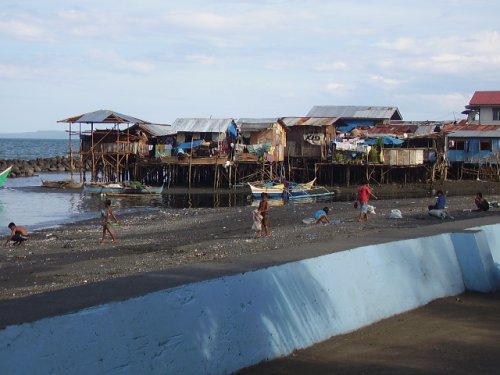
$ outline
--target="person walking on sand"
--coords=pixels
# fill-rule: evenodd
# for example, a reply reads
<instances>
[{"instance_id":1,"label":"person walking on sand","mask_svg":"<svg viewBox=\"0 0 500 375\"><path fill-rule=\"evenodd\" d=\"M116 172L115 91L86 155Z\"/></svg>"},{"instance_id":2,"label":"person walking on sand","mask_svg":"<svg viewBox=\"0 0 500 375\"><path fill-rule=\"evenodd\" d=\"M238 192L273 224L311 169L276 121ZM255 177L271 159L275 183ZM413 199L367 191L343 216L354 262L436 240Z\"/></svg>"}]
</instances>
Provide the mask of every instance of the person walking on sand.
<instances>
[{"instance_id":1,"label":"person walking on sand","mask_svg":"<svg viewBox=\"0 0 500 375\"><path fill-rule=\"evenodd\" d=\"M14 246L15 245L20 245L25 241L29 239L29 234L27 229L23 226L16 226L16 224L12 222L10 223L9 223L8 227L11 231L9 238L5 241L4 246L7 246L8 243L12 241Z\"/></svg>"},{"instance_id":2,"label":"person walking on sand","mask_svg":"<svg viewBox=\"0 0 500 375\"><path fill-rule=\"evenodd\" d=\"M105 240L106 232L110 234L113 243L116 243L116 237L114 232L111 227L111 218L119 225L119 221L115 215L111 206L111 202L108 198L104 203L104 207L101 211L101 223L103 231L102 236L100 243L103 243Z\"/></svg>"},{"instance_id":3,"label":"person walking on sand","mask_svg":"<svg viewBox=\"0 0 500 375\"><path fill-rule=\"evenodd\" d=\"M266 238L268 238L270 234L269 229L269 213L268 194L266 193L261 193L261 200L259 204L258 211L258 212L262 217L261 225L261 229L257 231L257 236L259 239L262 235L262 226L264 229Z\"/></svg>"},{"instance_id":4,"label":"person walking on sand","mask_svg":"<svg viewBox=\"0 0 500 375\"><path fill-rule=\"evenodd\" d=\"M359 204L360 213L357 220L359 222L368 220L368 203L371 196L375 199L378 199L373 193L371 188L368 183L368 181L364 181L357 189L357 201Z\"/></svg>"}]
</instances>

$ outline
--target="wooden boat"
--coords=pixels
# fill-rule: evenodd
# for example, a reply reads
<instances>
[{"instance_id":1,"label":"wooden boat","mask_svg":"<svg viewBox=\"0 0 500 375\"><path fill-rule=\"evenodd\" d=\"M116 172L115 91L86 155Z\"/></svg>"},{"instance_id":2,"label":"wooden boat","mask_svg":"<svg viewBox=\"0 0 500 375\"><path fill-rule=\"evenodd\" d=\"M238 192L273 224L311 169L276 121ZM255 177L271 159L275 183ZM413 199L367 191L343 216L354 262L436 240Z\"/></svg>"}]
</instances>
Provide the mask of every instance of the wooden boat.
<instances>
[{"instance_id":1,"label":"wooden boat","mask_svg":"<svg viewBox=\"0 0 500 375\"><path fill-rule=\"evenodd\" d=\"M10 173L12 169L12 166L10 166L0 173L0 187L2 187L4 185L5 181Z\"/></svg>"},{"instance_id":2,"label":"wooden boat","mask_svg":"<svg viewBox=\"0 0 500 375\"><path fill-rule=\"evenodd\" d=\"M66 179L68 180L42 180L42 185L43 187L59 189L78 189L82 188L83 184L84 183L78 183L71 179Z\"/></svg>"},{"instance_id":3,"label":"wooden boat","mask_svg":"<svg viewBox=\"0 0 500 375\"><path fill-rule=\"evenodd\" d=\"M311 198L325 198L332 197L335 193L329 190L322 186L310 186L309 188L305 189L299 186L292 189L287 190L285 193L287 194L286 198L291 200L295 200Z\"/></svg>"},{"instance_id":4,"label":"wooden boat","mask_svg":"<svg viewBox=\"0 0 500 375\"><path fill-rule=\"evenodd\" d=\"M280 183L270 182L257 182L247 183L250 187L254 198L260 198L262 193L267 193L270 198L280 198L288 196L295 191L300 191L307 190L312 188L316 179L314 179L306 183L301 184L290 182L286 184Z\"/></svg>"},{"instance_id":5,"label":"wooden boat","mask_svg":"<svg viewBox=\"0 0 500 375\"><path fill-rule=\"evenodd\" d=\"M110 183L92 182L84 183L83 187L86 193L109 195L154 195L161 194L163 190L163 186L151 186L142 184L138 182L116 182Z\"/></svg>"}]
</instances>

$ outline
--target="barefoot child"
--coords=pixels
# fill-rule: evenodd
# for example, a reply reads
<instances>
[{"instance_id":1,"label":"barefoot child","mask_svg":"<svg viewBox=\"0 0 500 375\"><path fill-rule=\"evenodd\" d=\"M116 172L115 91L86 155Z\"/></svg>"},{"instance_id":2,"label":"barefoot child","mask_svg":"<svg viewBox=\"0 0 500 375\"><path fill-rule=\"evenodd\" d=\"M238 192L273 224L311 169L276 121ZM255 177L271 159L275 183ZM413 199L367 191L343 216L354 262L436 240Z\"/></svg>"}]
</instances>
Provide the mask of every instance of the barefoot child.
<instances>
[{"instance_id":1,"label":"barefoot child","mask_svg":"<svg viewBox=\"0 0 500 375\"><path fill-rule=\"evenodd\" d=\"M252 212L252 221L253 219L252 229L258 233L262 230L262 216L258 210L257 209Z\"/></svg>"},{"instance_id":2,"label":"barefoot child","mask_svg":"<svg viewBox=\"0 0 500 375\"><path fill-rule=\"evenodd\" d=\"M105 239L106 233L107 231L110 235L113 243L116 243L116 237L111 227L111 218L119 225L119 221L115 215L111 207L111 202L108 198L104 203L104 207L101 211L101 223L103 230L102 237L99 243L103 243Z\"/></svg>"},{"instance_id":3,"label":"barefoot child","mask_svg":"<svg viewBox=\"0 0 500 375\"><path fill-rule=\"evenodd\" d=\"M261 200L259 204L258 211L262 218L261 225L263 227L265 234L266 238L268 238L270 234L269 231L269 216L268 212L269 210L268 197L267 193L261 193ZM257 237L261 237L262 236L262 228L257 231Z\"/></svg>"},{"instance_id":4,"label":"barefoot child","mask_svg":"<svg viewBox=\"0 0 500 375\"><path fill-rule=\"evenodd\" d=\"M4 246L7 246L8 243L12 241L14 246L15 245L21 245L21 243L29 239L29 234L27 230L24 226L16 226L16 224L12 222L8 224L8 228L11 230L11 234L9 238L5 241Z\"/></svg>"}]
</instances>

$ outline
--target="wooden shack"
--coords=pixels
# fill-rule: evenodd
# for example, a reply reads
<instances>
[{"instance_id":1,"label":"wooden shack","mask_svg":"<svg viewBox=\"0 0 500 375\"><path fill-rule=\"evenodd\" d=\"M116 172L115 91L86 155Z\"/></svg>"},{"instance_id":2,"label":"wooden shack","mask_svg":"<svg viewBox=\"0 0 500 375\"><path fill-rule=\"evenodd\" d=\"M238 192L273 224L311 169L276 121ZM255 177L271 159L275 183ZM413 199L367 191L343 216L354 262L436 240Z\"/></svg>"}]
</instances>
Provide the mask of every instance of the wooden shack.
<instances>
[{"instance_id":1,"label":"wooden shack","mask_svg":"<svg viewBox=\"0 0 500 375\"><path fill-rule=\"evenodd\" d=\"M67 118L58 122L68 124L70 141L72 137L76 136L80 138L80 147L78 151L70 149L70 158L77 157L81 160L80 181L85 180L89 171L91 181L124 181L134 179L133 170L134 165L138 158L147 157L149 153L148 137L144 134L139 134L129 129L132 125L149 123L140 119L109 110L99 110L92 112ZM82 129L82 126L89 126L91 129ZM78 131L74 130L76 123L79 127Z\"/></svg>"},{"instance_id":2,"label":"wooden shack","mask_svg":"<svg viewBox=\"0 0 500 375\"><path fill-rule=\"evenodd\" d=\"M323 161L327 159L328 149L331 142L335 137L335 123L338 119L334 117L285 117L279 120L287 127L287 139L286 156L289 158L302 158L315 159Z\"/></svg>"},{"instance_id":3,"label":"wooden shack","mask_svg":"<svg viewBox=\"0 0 500 375\"><path fill-rule=\"evenodd\" d=\"M256 161L281 162L285 161L285 151L287 139L286 134L286 127L280 122L278 118L242 118L237 121L238 132L239 134L236 146L236 160L241 161Z\"/></svg>"}]
</instances>

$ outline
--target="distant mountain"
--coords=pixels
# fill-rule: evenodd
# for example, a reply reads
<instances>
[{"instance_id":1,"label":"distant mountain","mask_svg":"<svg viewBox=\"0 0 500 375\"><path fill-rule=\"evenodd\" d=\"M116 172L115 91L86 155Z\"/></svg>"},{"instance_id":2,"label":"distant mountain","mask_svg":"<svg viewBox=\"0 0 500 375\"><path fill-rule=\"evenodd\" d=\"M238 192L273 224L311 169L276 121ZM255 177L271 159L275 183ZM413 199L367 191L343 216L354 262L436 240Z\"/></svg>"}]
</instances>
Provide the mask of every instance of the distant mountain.
<instances>
[{"instance_id":1,"label":"distant mountain","mask_svg":"<svg viewBox=\"0 0 500 375\"><path fill-rule=\"evenodd\" d=\"M68 134L64 131L57 131L41 130L39 131L30 132L10 133L0 133L0 138L7 138L12 139L10 138L29 139L68 139Z\"/></svg>"}]
</instances>

